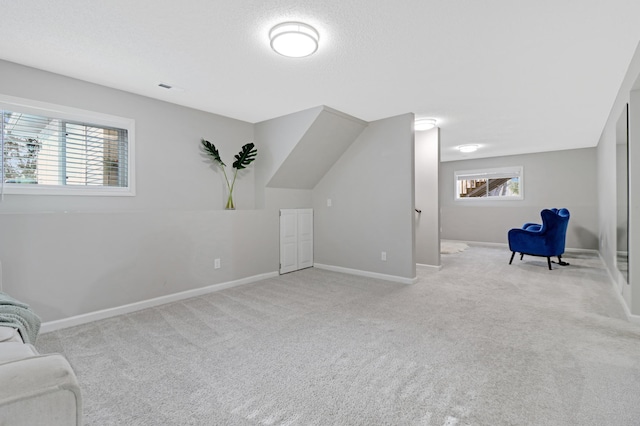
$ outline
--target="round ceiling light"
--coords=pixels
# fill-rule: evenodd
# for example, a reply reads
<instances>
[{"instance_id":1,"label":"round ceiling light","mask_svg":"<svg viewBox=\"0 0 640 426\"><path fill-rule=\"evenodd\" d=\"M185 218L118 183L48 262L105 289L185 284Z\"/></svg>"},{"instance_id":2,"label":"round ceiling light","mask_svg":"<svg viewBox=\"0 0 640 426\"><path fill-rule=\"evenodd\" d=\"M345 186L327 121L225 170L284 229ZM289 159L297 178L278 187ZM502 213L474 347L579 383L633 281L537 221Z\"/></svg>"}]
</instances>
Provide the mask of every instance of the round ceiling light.
<instances>
[{"instance_id":1,"label":"round ceiling light","mask_svg":"<svg viewBox=\"0 0 640 426\"><path fill-rule=\"evenodd\" d=\"M269 35L271 48L276 52L284 56L298 58L308 56L312 54L318 49L319 33L312 26L299 22L285 22L275 26L270 30Z\"/></svg>"},{"instance_id":2,"label":"round ceiling light","mask_svg":"<svg viewBox=\"0 0 640 426\"><path fill-rule=\"evenodd\" d=\"M422 119L417 119L415 120L414 129L417 131L422 131L429 130L435 127L436 127L436 120L431 118L420 118Z\"/></svg>"},{"instance_id":3,"label":"round ceiling light","mask_svg":"<svg viewBox=\"0 0 640 426\"><path fill-rule=\"evenodd\" d=\"M460 152L465 153L469 153L477 151L477 150L479 147L479 145L475 144L471 144L467 145L464 145L460 146L457 148Z\"/></svg>"}]
</instances>

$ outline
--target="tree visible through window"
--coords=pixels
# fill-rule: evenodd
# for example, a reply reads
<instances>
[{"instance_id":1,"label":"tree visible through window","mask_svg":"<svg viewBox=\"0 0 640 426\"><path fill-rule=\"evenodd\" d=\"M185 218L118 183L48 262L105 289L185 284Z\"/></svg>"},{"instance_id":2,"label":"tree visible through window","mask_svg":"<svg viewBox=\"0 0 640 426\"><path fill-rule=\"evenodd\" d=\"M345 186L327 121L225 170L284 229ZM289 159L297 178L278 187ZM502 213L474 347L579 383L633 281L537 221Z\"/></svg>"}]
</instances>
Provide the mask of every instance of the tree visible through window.
<instances>
[{"instance_id":1,"label":"tree visible through window","mask_svg":"<svg viewBox=\"0 0 640 426\"><path fill-rule=\"evenodd\" d=\"M5 137L4 146L4 178L6 183L37 183L37 160L40 147L40 143L38 139L34 138L10 137Z\"/></svg>"},{"instance_id":2,"label":"tree visible through window","mask_svg":"<svg viewBox=\"0 0 640 426\"><path fill-rule=\"evenodd\" d=\"M3 158L3 180L5 184L20 185L24 184L49 186L108 187L125 188L129 186L128 171L128 129L115 128L5 110L1 112L1 135Z\"/></svg>"}]
</instances>

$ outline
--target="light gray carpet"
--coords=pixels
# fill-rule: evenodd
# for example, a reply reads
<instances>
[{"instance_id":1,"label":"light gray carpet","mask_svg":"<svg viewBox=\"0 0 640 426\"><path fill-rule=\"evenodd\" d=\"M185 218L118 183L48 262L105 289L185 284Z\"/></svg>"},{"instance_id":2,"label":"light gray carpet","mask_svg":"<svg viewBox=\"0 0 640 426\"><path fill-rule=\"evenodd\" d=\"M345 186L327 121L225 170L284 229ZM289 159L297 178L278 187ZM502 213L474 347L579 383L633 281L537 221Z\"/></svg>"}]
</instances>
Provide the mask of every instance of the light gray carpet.
<instances>
[{"instance_id":1,"label":"light gray carpet","mask_svg":"<svg viewBox=\"0 0 640 426\"><path fill-rule=\"evenodd\" d=\"M462 253L443 255L442 271L420 271L420 283L411 286L310 269L200 297L40 336L37 347L43 352L63 352L75 369L82 387L87 425L593 425L640 425L640 326L628 323L598 258L591 255L566 255L572 266L548 270L545 259L528 257L509 266L508 249L471 246Z\"/></svg>"}]
</instances>

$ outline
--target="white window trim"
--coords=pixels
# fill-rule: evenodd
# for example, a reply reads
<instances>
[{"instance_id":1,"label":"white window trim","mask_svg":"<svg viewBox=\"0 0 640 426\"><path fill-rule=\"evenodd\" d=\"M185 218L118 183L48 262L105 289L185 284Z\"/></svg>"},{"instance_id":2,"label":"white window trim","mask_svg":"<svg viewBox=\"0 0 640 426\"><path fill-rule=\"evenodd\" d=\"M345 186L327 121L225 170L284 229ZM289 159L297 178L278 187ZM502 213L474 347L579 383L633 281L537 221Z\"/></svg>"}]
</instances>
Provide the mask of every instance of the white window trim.
<instances>
[{"instance_id":1,"label":"white window trim","mask_svg":"<svg viewBox=\"0 0 640 426\"><path fill-rule=\"evenodd\" d=\"M7 194L36 195L69 195L92 196L135 196L135 119L111 115L60 105L0 94L0 109L7 109L29 114L42 115L70 121L83 122L108 127L127 129L127 147L128 187L99 187L91 186L87 187L77 186L55 185L40 186L34 185L18 185L7 183L2 183L2 193Z\"/></svg>"},{"instance_id":2,"label":"white window trim","mask_svg":"<svg viewBox=\"0 0 640 426\"><path fill-rule=\"evenodd\" d=\"M454 200L462 202L475 202L508 201L519 201L524 200L524 166L514 166L512 167L502 167L481 169L457 171L454 171ZM519 179L519 195L515 196L487 197L459 197L458 190L458 180L466 178L466 179L481 178L494 178L501 176L505 177L510 176L517 176Z\"/></svg>"}]
</instances>

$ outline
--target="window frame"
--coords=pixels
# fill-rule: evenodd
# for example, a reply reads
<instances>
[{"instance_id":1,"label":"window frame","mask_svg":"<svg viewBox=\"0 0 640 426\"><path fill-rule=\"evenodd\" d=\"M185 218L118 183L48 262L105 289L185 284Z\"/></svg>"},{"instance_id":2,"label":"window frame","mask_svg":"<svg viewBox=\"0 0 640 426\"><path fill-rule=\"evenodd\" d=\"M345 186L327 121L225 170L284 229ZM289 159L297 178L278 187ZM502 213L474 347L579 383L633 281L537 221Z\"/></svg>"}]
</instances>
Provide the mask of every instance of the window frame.
<instances>
[{"instance_id":1,"label":"window frame","mask_svg":"<svg viewBox=\"0 0 640 426\"><path fill-rule=\"evenodd\" d=\"M511 167L499 167L480 169L454 171L454 200L462 202L497 201L520 201L524 200L524 166L513 166ZM519 194L516 196L468 197L460 197L458 189L458 182L461 180L481 177L485 175L487 179L493 179L500 178L501 173L504 178L509 177L518 177L519 181Z\"/></svg>"},{"instance_id":2,"label":"window frame","mask_svg":"<svg viewBox=\"0 0 640 426\"><path fill-rule=\"evenodd\" d=\"M89 126L104 127L127 130L127 186L121 187L100 186L94 185L87 186L75 185L35 185L11 183L5 183L4 175L0 177L1 193L6 194L33 195L69 195L92 196L136 196L135 173L135 120L133 119L55 104L0 94L0 109L3 109L28 114L38 115L73 123L81 123ZM4 153L0 152L3 161Z\"/></svg>"}]
</instances>

